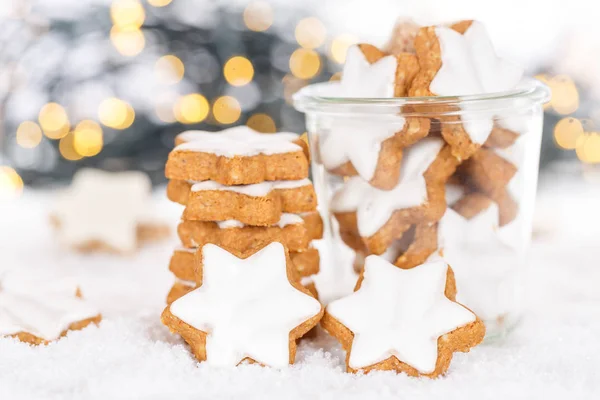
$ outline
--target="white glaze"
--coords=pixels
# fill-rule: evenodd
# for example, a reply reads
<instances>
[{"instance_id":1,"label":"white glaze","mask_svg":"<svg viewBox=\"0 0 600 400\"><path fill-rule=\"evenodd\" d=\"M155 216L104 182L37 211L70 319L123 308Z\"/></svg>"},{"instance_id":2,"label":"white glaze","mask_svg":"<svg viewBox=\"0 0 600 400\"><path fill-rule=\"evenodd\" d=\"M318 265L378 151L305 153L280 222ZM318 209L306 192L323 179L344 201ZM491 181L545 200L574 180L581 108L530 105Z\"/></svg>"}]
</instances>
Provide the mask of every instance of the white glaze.
<instances>
[{"instance_id":1,"label":"white glaze","mask_svg":"<svg viewBox=\"0 0 600 400\"><path fill-rule=\"evenodd\" d=\"M28 270L13 270L0 272L0 336L12 335L21 332L29 333L46 340L55 340L73 323L97 316L100 312L80 298L76 297L78 286L73 279L66 277L48 273L47 271L26 269Z\"/></svg>"},{"instance_id":2,"label":"white glaze","mask_svg":"<svg viewBox=\"0 0 600 400\"><path fill-rule=\"evenodd\" d=\"M304 224L302 217L296 214L288 213L282 213L279 221L272 226L278 226L279 228L283 228L288 225L300 224ZM237 220L226 220L224 221L218 221L217 223L218 227L222 229L235 228L241 228L247 225Z\"/></svg>"},{"instance_id":3,"label":"white glaze","mask_svg":"<svg viewBox=\"0 0 600 400\"><path fill-rule=\"evenodd\" d=\"M479 316L487 320L492 320L508 310L503 302L510 301L513 297L501 295L507 285L516 275L515 268L518 268L517 259L519 255L512 247L507 244L502 234L503 228L499 228L499 209L495 203L491 203L489 207L470 219L466 219L452 209L448 208L438 225L438 245L443 254L443 258L454 270L457 286L457 301L472 309ZM435 253L428 260L436 260L440 258L439 253Z\"/></svg>"},{"instance_id":4,"label":"white glaze","mask_svg":"<svg viewBox=\"0 0 600 400\"><path fill-rule=\"evenodd\" d=\"M261 140L265 139L269 140L268 137L275 137L271 140L279 140L294 141L299 139L300 135L288 132L279 132L275 134L262 134L244 125L229 128L216 132L193 130L183 132L177 135L177 139L184 142L187 142L210 139L216 135L223 135L230 139L243 141L248 140L257 139Z\"/></svg>"},{"instance_id":5,"label":"white glaze","mask_svg":"<svg viewBox=\"0 0 600 400\"><path fill-rule=\"evenodd\" d=\"M274 242L246 259L240 259L212 244L205 245L202 249L203 263L203 285L172 303L171 311L175 316L197 329L207 333L206 348L208 364L218 366L234 366L247 357L272 367L283 367L289 364L289 335L291 330L319 313L322 306L317 300L295 289L288 280L286 270L286 259L283 246L279 242Z\"/></svg>"},{"instance_id":6,"label":"white glaze","mask_svg":"<svg viewBox=\"0 0 600 400\"><path fill-rule=\"evenodd\" d=\"M173 151L192 151L208 153L230 158L237 156L253 156L261 154L268 155L296 152L303 149L298 145L291 142L290 139L295 140L299 137L294 134L261 134L247 127L240 126L234 129L211 133L200 131L185 132L181 134L188 141L177 146ZM293 139L290 135L294 135Z\"/></svg>"},{"instance_id":7,"label":"white glaze","mask_svg":"<svg viewBox=\"0 0 600 400\"><path fill-rule=\"evenodd\" d=\"M192 183L191 191L195 192L199 191L208 190L217 191L215 190L230 191L254 197L260 197L267 196L272 190L283 189L290 189L308 186L312 184L308 178L299 180L277 181L265 181L257 184L243 185L235 185L231 186L223 185L215 181L208 180L206 181Z\"/></svg>"},{"instance_id":8,"label":"white glaze","mask_svg":"<svg viewBox=\"0 0 600 400\"><path fill-rule=\"evenodd\" d=\"M134 252L137 247L137 229L139 222L147 217L147 211L150 200L151 184L149 178L144 173L135 171L112 173L91 169L82 169L75 174L71 186L60 193L56 202L53 213L58 218L60 225L58 232L58 237L61 242L69 246L75 246L82 245L90 241L100 241L120 252Z\"/></svg>"},{"instance_id":9,"label":"white glaze","mask_svg":"<svg viewBox=\"0 0 600 400\"><path fill-rule=\"evenodd\" d=\"M370 64L358 45L349 46L346 56L346 60L343 68L340 86L340 97L370 98L389 98L394 97L395 84L397 65L397 58L391 55L383 57L374 63Z\"/></svg>"},{"instance_id":10,"label":"white glaze","mask_svg":"<svg viewBox=\"0 0 600 400\"><path fill-rule=\"evenodd\" d=\"M349 160L361 178L368 181L372 179L376 169L382 142L403 129L405 124L405 119L399 116L391 118L368 119L346 118L337 118L333 121L329 133L322 138L320 149L320 157L323 164L329 170L337 168Z\"/></svg>"},{"instance_id":11,"label":"white glaze","mask_svg":"<svg viewBox=\"0 0 600 400\"><path fill-rule=\"evenodd\" d=\"M434 371L438 355L437 350L437 342L439 337L476 320L475 315L464 307L446 298L445 292L447 273L447 264L441 261L427 263L404 271L380 257L372 255L365 259L364 279L359 290L348 296L330 303L326 311L351 330L354 334L348 366L358 369L370 366L394 356L423 373L430 373Z\"/></svg>"},{"instance_id":12,"label":"white glaze","mask_svg":"<svg viewBox=\"0 0 600 400\"><path fill-rule=\"evenodd\" d=\"M435 30L440 46L442 65L430 85L430 90L437 95L446 96L456 96L473 95L505 91L514 89L522 79L523 70L512 65L497 57L486 31L482 24L475 21L463 35L447 27L436 27ZM487 139L493 127L493 113L485 110L476 110L467 103L461 103L461 109L465 112L460 116L464 127L473 143L482 144Z\"/></svg>"},{"instance_id":13,"label":"white glaze","mask_svg":"<svg viewBox=\"0 0 600 400\"><path fill-rule=\"evenodd\" d=\"M444 143L442 139L432 137L423 139L405 150L400 169L400 176L398 184L391 190L385 191L373 187L359 177L350 178L334 195L331 204L332 212L357 212L358 229L361 236L368 237L376 233L389 219L396 210L415 207L424 203L427 199L427 190L424 173L436 158Z\"/></svg>"}]
</instances>

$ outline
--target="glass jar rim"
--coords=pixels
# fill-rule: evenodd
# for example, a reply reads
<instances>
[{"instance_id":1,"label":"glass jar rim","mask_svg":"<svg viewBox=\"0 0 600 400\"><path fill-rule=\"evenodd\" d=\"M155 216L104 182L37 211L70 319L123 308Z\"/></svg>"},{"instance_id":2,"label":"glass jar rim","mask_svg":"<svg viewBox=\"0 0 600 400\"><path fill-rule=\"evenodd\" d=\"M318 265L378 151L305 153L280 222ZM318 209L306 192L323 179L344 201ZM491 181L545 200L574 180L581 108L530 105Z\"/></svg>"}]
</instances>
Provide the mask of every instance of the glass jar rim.
<instances>
[{"instance_id":1,"label":"glass jar rim","mask_svg":"<svg viewBox=\"0 0 600 400\"><path fill-rule=\"evenodd\" d=\"M380 114L390 113L397 114L399 109L405 115L433 116L462 114L458 110L467 108L471 111L500 112L527 108L545 103L550 100L551 93L549 88L537 79L524 78L517 88L508 91L473 95L455 96L401 97L383 98L355 98L331 96L335 92L335 88L339 86L339 82L328 82L318 83L306 86L293 95L294 108L302 112L309 112L339 114L371 114L375 113Z\"/></svg>"}]
</instances>

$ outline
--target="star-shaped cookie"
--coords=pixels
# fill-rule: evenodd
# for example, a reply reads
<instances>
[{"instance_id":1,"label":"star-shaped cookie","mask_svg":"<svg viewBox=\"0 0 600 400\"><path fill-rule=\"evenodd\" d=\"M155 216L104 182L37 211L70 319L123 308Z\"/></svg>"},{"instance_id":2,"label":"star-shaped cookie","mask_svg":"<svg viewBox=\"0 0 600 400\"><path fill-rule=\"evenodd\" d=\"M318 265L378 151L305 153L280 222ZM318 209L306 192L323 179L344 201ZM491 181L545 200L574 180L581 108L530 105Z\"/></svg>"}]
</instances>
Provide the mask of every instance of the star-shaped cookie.
<instances>
[{"instance_id":1,"label":"star-shaped cookie","mask_svg":"<svg viewBox=\"0 0 600 400\"><path fill-rule=\"evenodd\" d=\"M421 140L405 151L404 157L400 167L400 178L398 183L392 190L381 190L373 187L359 177L350 178L334 196L331 207L334 213L345 212L356 212L358 231L361 237L368 237L373 235L386 224L396 210L406 209L422 205L428 199L427 190L427 184L424 173L434 161L444 144L442 139L433 137Z\"/></svg>"},{"instance_id":2,"label":"star-shaped cookie","mask_svg":"<svg viewBox=\"0 0 600 400\"><path fill-rule=\"evenodd\" d=\"M74 177L70 187L60 193L51 215L52 220L57 229L58 238L61 243L79 250L104 250L122 253L132 253L137 249L140 241L162 238L168 234L168 228L153 218L149 219L151 200L151 184L149 178L143 173L134 171L113 173L90 169L81 169Z\"/></svg>"},{"instance_id":3,"label":"star-shaped cookie","mask_svg":"<svg viewBox=\"0 0 600 400\"><path fill-rule=\"evenodd\" d=\"M203 275L201 286L173 302L162 314L163 323L186 340L199 360L218 366L235 366L246 359L273 367L283 367L294 362L296 341L318 323L323 313L321 304L304 289L295 275L286 248L280 243L274 241L253 254L233 254L224 249L209 243L201 247L201 256L197 266Z\"/></svg>"},{"instance_id":4,"label":"star-shaped cookie","mask_svg":"<svg viewBox=\"0 0 600 400\"><path fill-rule=\"evenodd\" d=\"M440 251L433 254L429 259L436 260L442 254L445 261L451 265L455 274L458 293L457 300L474 310L480 317L487 321L506 313L514 306L513 279L518 276L518 261L522 254L510 245L515 236L519 237L518 233L508 226L504 228L499 228L499 210L497 204L488 199L487 205L472 216L459 209L467 218L449 207L438 224L438 244Z\"/></svg>"},{"instance_id":5,"label":"star-shaped cookie","mask_svg":"<svg viewBox=\"0 0 600 400\"><path fill-rule=\"evenodd\" d=\"M396 78L396 72L398 65L397 57L390 55L380 57L375 61L371 63L368 59L360 45L353 45L348 48L346 59L343 69L340 84L340 97L369 98L389 98L394 97ZM367 49L373 49L371 45Z\"/></svg>"},{"instance_id":6,"label":"star-shaped cookie","mask_svg":"<svg viewBox=\"0 0 600 400\"><path fill-rule=\"evenodd\" d=\"M482 341L486 329L474 313L454 301L453 278L448 265L442 261L426 263L411 269L400 269L377 255L366 257L362 282L353 294L328 304L322 323L326 330L341 341L347 352L346 362L349 371L394 370L412 375L434 377L446 372L454 351L467 351Z\"/></svg>"},{"instance_id":7,"label":"star-shaped cookie","mask_svg":"<svg viewBox=\"0 0 600 400\"><path fill-rule=\"evenodd\" d=\"M67 334L67 330L80 330L91 323L98 323L101 318L99 311L82 299L78 286L73 279L44 270L29 269L25 270L20 269L0 272L0 336L13 336L24 342L32 344L45 344Z\"/></svg>"}]
</instances>

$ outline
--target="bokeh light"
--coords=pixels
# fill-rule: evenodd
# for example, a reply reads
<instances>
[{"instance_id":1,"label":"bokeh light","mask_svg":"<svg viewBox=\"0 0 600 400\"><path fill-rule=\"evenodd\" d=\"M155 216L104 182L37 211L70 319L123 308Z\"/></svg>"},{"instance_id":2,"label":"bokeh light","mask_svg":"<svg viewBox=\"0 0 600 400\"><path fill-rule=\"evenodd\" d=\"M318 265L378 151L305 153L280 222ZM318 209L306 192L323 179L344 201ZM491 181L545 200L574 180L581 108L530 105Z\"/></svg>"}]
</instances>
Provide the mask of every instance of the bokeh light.
<instances>
[{"instance_id":1,"label":"bokeh light","mask_svg":"<svg viewBox=\"0 0 600 400\"><path fill-rule=\"evenodd\" d=\"M247 58L240 56L234 56L227 61L224 66L223 70L224 76L228 83L234 86L242 86L248 84L252 79L254 75L254 69L252 64Z\"/></svg>"},{"instance_id":2,"label":"bokeh light","mask_svg":"<svg viewBox=\"0 0 600 400\"><path fill-rule=\"evenodd\" d=\"M23 190L24 183L22 179L18 173L12 168L7 166L0 166L0 200L9 200L14 199L20 196Z\"/></svg>"},{"instance_id":3,"label":"bokeh light","mask_svg":"<svg viewBox=\"0 0 600 400\"><path fill-rule=\"evenodd\" d=\"M584 133L584 128L582 124L578 119L574 118L563 118L555 125L554 130L554 138L557 145L564 149L575 149L578 138Z\"/></svg>"},{"instance_id":4,"label":"bokeh light","mask_svg":"<svg viewBox=\"0 0 600 400\"><path fill-rule=\"evenodd\" d=\"M19 126L16 133L16 140L18 145L24 148L34 148L39 145L42 139L42 130L39 125L34 122L30 121L23 121Z\"/></svg>"},{"instance_id":5,"label":"bokeh light","mask_svg":"<svg viewBox=\"0 0 600 400\"><path fill-rule=\"evenodd\" d=\"M90 120L85 120L78 123L73 132L73 147L76 153L82 156L89 157L97 155L103 149L103 132L101 127L97 122Z\"/></svg>"},{"instance_id":6,"label":"bokeh light","mask_svg":"<svg viewBox=\"0 0 600 400\"><path fill-rule=\"evenodd\" d=\"M330 50L330 55L332 59L336 62L341 64L345 62L346 56L347 51L350 46L357 43L358 39L354 35L348 34L341 34L333 39L331 43Z\"/></svg>"},{"instance_id":7,"label":"bokeh light","mask_svg":"<svg viewBox=\"0 0 600 400\"><path fill-rule=\"evenodd\" d=\"M576 148L576 152L577 156L582 162L592 164L600 163L600 133L596 132L591 132L580 136L577 141Z\"/></svg>"},{"instance_id":8,"label":"bokeh light","mask_svg":"<svg viewBox=\"0 0 600 400\"><path fill-rule=\"evenodd\" d=\"M246 125L251 128L259 132L264 133L276 133L276 125L273 119L269 115L262 113L258 113L253 115L247 120Z\"/></svg>"},{"instance_id":9,"label":"bokeh light","mask_svg":"<svg viewBox=\"0 0 600 400\"><path fill-rule=\"evenodd\" d=\"M145 12L143 7L139 0L113 0L110 10L111 18L114 26L121 29L138 29L143 25L145 18Z\"/></svg>"},{"instance_id":10,"label":"bokeh light","mask_svg":"<svg viewBox=\"0 0 600 400\"><path fill-rule=\"evenodd\" d=\"M48 103L41 108L38 116L38 120L43 131L46 136L51 139L59 139L68 134L70 127L69 119L65 110L62 106L56 103Z\"/></svg>"},{"instance_id":11,"label":"bokeh light","mask_svg":"<svg viewBox=\"0 0 600 400\"><path fill-rule=\"evenodd\" d=\"M178 82L183 78L185 71L185 67L183 63L177 56L173 55L166 55L159 58L155 64L155 71L158 81L164 84L174 84Z\"/></svg>"},{"instance_id":12,"label":"bokeh light","mask_svg":"<svg viewBox=\"0 0 600 400\"><path fill-rule=\"evenodd\" d=\"M98 113L98 117L101 123L106 126L115 129L126 129L133 124L135 117L135 112L131 105L124 101L117 98L109 98L102 101L99 107Z\"/></svg>"},{"instance_id":13,"label":"bokeh light","mask_svg":"<svg viewBox=\"0 0 600 400\"><path fill-rule=\"evenodd\" d=\"M249 30L260 32L267 30L273 24L273 10L270 4L265 1L254 1L247 6L244 11L243 14L244 23Z\"/></svg>"},{"instance_id":14,"label":"bokeh light","mask_svg":"<svg viewBox=\"0 0 600 400\"><path fill-rule=\"evenodd\" d=\"M74 145L74 134L70 133L62 138L59 143L59 151L62 157L69 161L75 161L79 160L84 157L76 151Z\"/></svg>"},{"instance_id":15,"label":"bokeh light","mask_svg":"<svg viewBox=\"0 0 600 400\"><path fill-rule=\"evenodd\" d=\"M221 96L214 101L213 108L213 115L216 121L222 124L231 124L237 121L241 114L241 108L239 103L234 97L230 96Z\"/></svg>"},{"instance_id":16,"label":"bokeh light","mask_svg":"<svg viewBox=\"0 0 600 400\"><path fill-rule=\"evenodd\" d=\"M323 23L317 17L310 17L300 20L298 23L295 30L295 37L300 46L309 49L313 49L322 45L326 38L327 31Z\"/></svg>"},{"instance_id":17,"label":"bokeh light","mask_svg":"<svg viewBox=\"0 0 600 400\"><path fill-rule=\"evenodd\" d=\"M558 113L564 115L570 114L576 111L579 106L579 94L576 86L570 77L563 75L557 75L548 82L552 92L550 103L553 109Z\"/></svg>"},{"instance_id":18,"label":"bokeh light","mask_svg":"<svg viewBox=\"0 0 600 400\"><path fill-rule=\"evenodd\" d=\"M318 53L313 50L301 48L299 48L292 53L289 63L290 70L295 77L303 79L309 79L315 76L320 71L321 63Z\"/></svg>"},{"instance_id":19,"label":"bokeh light","mask_svg":"<svg viewBox=\"0 0 600 400\"><path fill-rule=\"evenodd\" d=\"M114 26L110 32L110 38L113 45L119 53L125 56L132 57L137 55L144 49L145 43L145 38L143 33L140 29L121 28Z\"/></svg>"},{"instance_id":20,"label":"bokeh light","mask_svg":"<svg viewBox=\"0 0 600 400\"><path fill-rule=\"evenodd\" d=\"M193 93L180 97L175 104L173 108L173 113L177 121L186 124L198 123L204 120L208 116L210 108L208 100L202 95L197 93Z\"/></svg>"},{"instance_id":21,"label":"bokeh light","mask_svg":"<svg viewBox=\"0 0 600 400\"><path fill-rule=\"evenodd\" d=\"M163 7L168 5L173 1L171 0L148 0L148 2L151 6L158 7Z\"/></svg>"}]
</instances>

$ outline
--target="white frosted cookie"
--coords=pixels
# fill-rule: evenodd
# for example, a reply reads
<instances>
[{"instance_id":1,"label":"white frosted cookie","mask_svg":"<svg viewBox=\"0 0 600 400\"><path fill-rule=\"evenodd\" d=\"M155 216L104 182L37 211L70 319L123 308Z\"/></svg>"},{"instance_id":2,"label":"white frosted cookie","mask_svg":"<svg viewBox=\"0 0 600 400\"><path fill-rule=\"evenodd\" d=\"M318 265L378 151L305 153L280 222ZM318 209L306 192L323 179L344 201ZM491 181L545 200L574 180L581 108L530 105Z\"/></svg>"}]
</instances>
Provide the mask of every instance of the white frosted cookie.
<instances>
[{"instance_id":1,"label":"white frosted cookie","mask_svg":"<svg viewBox=\"0 0 600 400\"><path fill-rule=\"evenodd\" d=\"M252 254L233 254L213 244L205 244L201 250L202 286L175 300L162 314L163 323L186 340L199 360L218 366L235 366L246 359L268 366L282 367L294 362L296 341L318 323L322 314L322 308L319 302L302 287L297 279L290 279L294 274L286 249L281 243L274 242Z\"/></svg>"},{"instance_id":2,"label":"white frosted cookie","mask_svg":"<svg viewBox=\"0 0 600 400\"><path fill-rule=\"evenodd\" d=\"M398 268L381 257L372 255L366 258L364 272L355 292L328 305L322 323L325 329L340 341L347 352L346 364L349 371L392 370L418 376L434 377L446 372L454 351L467 351L482 341L485 330L483 324L473 312L454 301L455 291L451 270L444 261L426 263L411 269Z\"/></svg>"},{"instance_id":3,"label":"white frosted cookie","mask_svg":"<svg viewBox=\"0 0 600 400\"><path fill-rule=\"evenodd\" d=\"M98 323L101 317L97 309L82 299L78 286L73 279L63 276L55 275L43 270L18 270L0 271L0 336L13 336L24 342L35 344L41 344L58 339L70 330L81 329L91 323Z\"/></svg>"},{"instance_id":4,"label":"white frosted cookie","mask_svg":"<svg viewBox=\"0 0 600 400\"><path fill-rule=\"evenodd\" d=\"M168 227L151 215L151 182L145 173L135 171L112 173L91 169L82 169L76 173L70 186L59 194L51 214L56 226L59 241L67 246L85 251L98 250L105 250L122 253L133 253L138 247L139 241L159 239L168 235Z\"/></svg>"}]
</instances>

